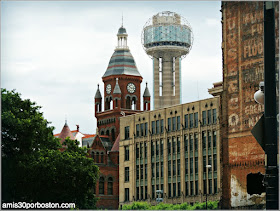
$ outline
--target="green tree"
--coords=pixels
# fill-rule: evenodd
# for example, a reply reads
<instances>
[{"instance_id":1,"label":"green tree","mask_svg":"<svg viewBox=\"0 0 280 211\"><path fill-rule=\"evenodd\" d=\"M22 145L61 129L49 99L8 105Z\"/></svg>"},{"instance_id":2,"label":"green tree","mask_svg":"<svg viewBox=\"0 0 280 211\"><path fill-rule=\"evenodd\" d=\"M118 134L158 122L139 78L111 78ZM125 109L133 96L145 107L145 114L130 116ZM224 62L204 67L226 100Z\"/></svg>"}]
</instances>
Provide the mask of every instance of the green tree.
<instances>
[{"instance_id":1,"label":"green tree","mask_svg":"<svg viewBox=\"0 0 280 211\"><path fill-rule=\"evenodd\" d=\"M2 89L1 92L2 111L1 115L2 119L2 140L1 144L2 152L2 202L24 201L29 202L67 202L76 203L76 207L82 209L91 208L95 208L96 200L94 196L93 191L98 173L98 167L93 164L92 159L86 157L87 153L85 149L78 147L76 142L69 139L65 139L66 150L62 152L58 150L61 146L57 138L53 137L53 127L48 126L49 122L43 118L43 114L39 110L42 108L29 100L22 100L19 93Z\"/></svg>"}]
</instances>

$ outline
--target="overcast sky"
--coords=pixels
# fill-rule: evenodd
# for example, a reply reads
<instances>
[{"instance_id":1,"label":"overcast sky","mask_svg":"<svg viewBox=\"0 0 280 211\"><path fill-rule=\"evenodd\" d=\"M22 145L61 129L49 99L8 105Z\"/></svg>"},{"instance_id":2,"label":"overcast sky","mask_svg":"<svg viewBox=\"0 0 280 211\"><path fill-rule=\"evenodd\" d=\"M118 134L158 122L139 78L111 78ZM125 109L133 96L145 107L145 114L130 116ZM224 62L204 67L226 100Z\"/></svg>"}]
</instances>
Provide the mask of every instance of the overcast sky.
<instances>
[{"instance_id":1,"label":"overcast sky","mask_svg":"<svg viewBox=\"0 0 280 211\"><path fill-rule=\"evenodd\" d=\"M106 70L110 59L117 44L117 32L122 23L122 13L123 15L123 24L128 34L128 45L136 63L137 68L143 78L141 95L143 94L146 81L152 94L152 61L144 51L141 42L141 34L144 24L154 15L163 11L170 11L175 12L185 17L192 27L194 36L193 46L189 54L182 61L181 69L182 75L182 103L190 102L211 97L208 93L208 88L212 87L213 82L222 81L222 56L221 45L222 39L220 1L138 1L48 1L13 2L1 1L1 88L13 89L22 94L22 98L28 98L40 105L45 118L55 127L54 133L60 133L66 118L71 130L76 130L76 124L80 124L80 131L86 133L96 133L96 120L94 114L94 96L99 82L102 95L104 95L102 77Z\"/></svg>"}]
</instances>

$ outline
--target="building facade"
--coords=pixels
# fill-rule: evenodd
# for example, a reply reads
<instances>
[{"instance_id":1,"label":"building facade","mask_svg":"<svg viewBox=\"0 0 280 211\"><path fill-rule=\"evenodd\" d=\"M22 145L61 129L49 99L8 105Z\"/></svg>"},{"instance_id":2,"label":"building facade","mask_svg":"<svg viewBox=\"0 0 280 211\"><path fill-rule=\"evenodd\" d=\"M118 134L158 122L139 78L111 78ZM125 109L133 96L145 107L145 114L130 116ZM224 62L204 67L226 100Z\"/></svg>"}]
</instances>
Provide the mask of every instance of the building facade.
<instances>
[{"instance_id":1,"label":"building facade","mask_svg":"<svg viewBox=\"0 0 280 211\"><path fill-rule=\"evenodd\" d=\"M254 94L259 88L259 82L264 81L264 45L263 41L264 29L263 25L264 19L263 2L222 2L222 24L223 40L222 44L223 56L223 81L222 108L221 128L223 151L223 194L222 202L223 208L239 208L251 206L262 206L265 202L265 190L259 194L248 194L248 175L257 175L265 173L265 154L263 150L251 133L251 131L262 115L264 110L264 106L254 101ZM278 74L279 66L279 3L274 1L275 5L276 59L277 63L276 68ZM258 181L251 177L255 183Z\"/></svg>"},{"instance_id":2,"label":"building facade","mask_svg":"<svg viewBox=\"0 0 280 211\"><path fill-rule=\"evenodd\" d=\"M221 196L221 168L220 164L221 154L219 118L219 111L220 99L217 95L217 97L160 109L145 112L121 118L120 125L120 130L119 157L120 161L119 170L119 201L120 205L140 200L147 201L156 204L157 190L161 190L163 193L158 196L163 198L163 202L176 204L185 202L192 203L205 201L207 196L209 200L219 200Z\"/></svg>"}]
</instances>

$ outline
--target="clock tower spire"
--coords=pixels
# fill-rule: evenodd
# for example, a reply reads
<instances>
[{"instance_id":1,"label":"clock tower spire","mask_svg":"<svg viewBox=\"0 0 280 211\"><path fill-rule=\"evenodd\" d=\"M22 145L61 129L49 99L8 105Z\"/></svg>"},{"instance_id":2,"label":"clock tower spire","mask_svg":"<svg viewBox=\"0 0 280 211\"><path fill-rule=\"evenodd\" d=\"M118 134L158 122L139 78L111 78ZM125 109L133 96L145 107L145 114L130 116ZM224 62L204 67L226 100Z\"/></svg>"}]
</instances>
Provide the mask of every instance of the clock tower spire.
<instances>
[{"instance_id":1,"label":"clock tower spire","mask_svg":"<svg viewBox=\"0 0 280 211\"><path fill-rule=\"evenodd\" d=\"M141 87L142 77L138 71L136 64L127 44L128 35L123 25L119 29L117 35L117 46L114 51L113 55L111 57L107 68L102 78L104 85L104 111L94 112L97 119L97 125L100 135L108 135L113 143L119 134L119 119L123 114L128 115L137 113L141 112ZM97 102L101 105L101 102Z\"/></svg>"}]
</instances>

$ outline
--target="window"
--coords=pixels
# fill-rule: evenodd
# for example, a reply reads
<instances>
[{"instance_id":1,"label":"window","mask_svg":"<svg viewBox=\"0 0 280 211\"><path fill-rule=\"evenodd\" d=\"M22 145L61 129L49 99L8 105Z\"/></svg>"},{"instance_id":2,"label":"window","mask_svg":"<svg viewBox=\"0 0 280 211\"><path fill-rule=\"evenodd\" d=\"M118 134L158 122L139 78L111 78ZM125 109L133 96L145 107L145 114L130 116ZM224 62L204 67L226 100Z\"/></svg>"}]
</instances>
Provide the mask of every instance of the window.
<instances>
[{"instance_id":1,"label":"window","mask_svg":"<svg viewBox=\"0 0 280 211\"><path fill-rule=\"evenodd\" d=\"M138 186L136 189L136 200L139 200L139 194L140 190Z\"/></svg>"},{"instance_id":2,"label":"window","mask_svg":"<svg viewBox=\"0 0 280 211\"><path fill-rule=\"evenodd\" d=\"M164 133L164 121L165 120L161 119L161 131L159 132Z\"/></svg>"},{"instance_id":3,"label":"window","mask_svg":"<svg viewBox=\"0 0 280 211\"><path fill-rule=\"evenodd\" d=\"M145 186L145 199L149 198L148 197L148 188L149 187Z\"/></svg>"},{"instance_id":4,"label":"window","mask_svg":"<svg viewBox=\"0 0 280 211\"><path fill-rule=\"evenodd\" d=\"M177 140L177 153L180 153L180 137L178 135Z\"/></svg>"},{"instance_id":5,"label":"window","mask_svg":"<svg viewBox=\"0 0 280 211\"><path fill-rule=\"evenodd\" d=\"M184 139L185 152L188 152L188 135L185 135L184 137L185 141Z\"/></svg>"},{"instance_id":6,"label":"window","mask_svg":"<svg viewBox=\"0 0 280 211\"><path fill-rule=\"evenodd\" d=\"M159 141L157 141L156 144L156 156L160 155L159 154Z\"/></svg>"},{"instance_id":7,"label":"window","mask_svg":"<svg viewBox=\"0 0 280 211\"><path fill-rule=\"evenodd\" d=\"M176 146L175 137L172 137L172 153L175 154L176 152Z\"/></svg>"},{"instance_id":8,"label":"window","mask_svg":"<svg viewBox=\"0 0 280 211\"><path fill-rule=\"evenodd\" d=\"M175 131L176 129L176 117L172 117L172 131Z\"/></svg>"},{"instance_id":9,"label":"window","mask_svg":"<svg viewBox=\"0 0 280 211\"><path fill-rule=\"evenodd\" d=\"M197 151L198 149L198 134L196 134L198 133L194 134L194 150Z\"/></svg>"},{"instance_id":10,"label":"window","mask_svg":"<svg viewBox=\"0 0 280 211\"><path fill-rule=\"evenodd\" d=\"M195 157L195 173L198 173L198 157Z\"/></svg>"},{"instance_id":11,"label":"window","mask_svg":"<svg viewBox=\"0 0 280 211\"><path fill-rule=\"evenodd\" d=\"M100 177L99 182L99 194L104 194L104 177Z\"/></svg>"},{"instance_id":12,"label":"window","mask_svg":"<svg viewBox=\"0 0 280 211\"><path fill-rule=\"evenodd\" d=\"M125 200L126 202L129 201L129 188L125 188Z\"/></svg>"},{"instance_id":13,"label":"window","mask_svg":"<svg viewBox=\"0 0 280 211\"><path fill-rule=\"evenodd\" d=\"M155 176L155 164L153 162L151 167L152 173L152 178L156 177Z\"/></svg>"},{"instance_id":14,"label":"window","mask_svg":"<svg viewBox=\"0 0 280 211\"><path fill-rule=\"evenodd\" d=\"M160 176L163 177L163 172L164 174L163 170L164 172L163 167L163 162L161 162L161 171Z\"/></svg>"},{"instance_id":15,"label":"window","mask_svg":"<svg viewBox=\"0 0 280 211\"><path fill-rule=\"evenodd\" d=\"M202 114L202 124L205 125L206 125L206 111L203 111Z\"/></svg>"},{"instance_id":16,"label":"window","mask_svg":"<svg viewBox=\"0 0 280 211\"><path fill-rule=\"evenodd\" d=\"M160 130L159 132L160 127L159 123L160 123L158 119L156 122L156 134L159 134Z\"/></svg>"},{"instance_id":17,"label":"window","mask_svg":"<svg viewBox=\"0 0 280 211\"><path fill-rule=\"evenodd\" d=\"M202 148L205 149L206 149L206 133L204 130L202 133Z\"/></svg>"},{"instance_id":18,"label":"window","mask_svg":"<svg viewBox=\"0 0 280 211\"><path fill-rule=\"evenodd\" d=\"M168 138L168 154L171 154L171 140L172 139Z\"/></svg>"},{"instance_id":19,"label":"window","mask_svg":"<svg viewBox=\"0 0 280 211\"><path fill-rule=\"evenodd\" d=\"M129 146L125 146L124 149L125 147L125 161L128 161L129 159Z\"/></svg>"},{"instance_id":20,"label":"window","mask_svg":"<svg viewBox=\"0 0 280 211\"><path fill-rule=\"evenodd\" d=\"M168 161L168 176L171 176L171 161Z\"/></svg>"},{"instance_id":21,"label":"window","mask_svg":"<svg viewBox=\"0 0 280 211\"><path fill-rule=\"evenodd\" d=\"M217 118L217 116L216 109L214 109L212 110L213 118L213 124L216 124Z\"/></svg>"},{"instance_id":22,"label":"window","mask_svg":"<svg viewBox=\"0 0 280 211\"><path fill-rule=\"evenodd\" d=\"M159 162L157 162L156 165L156 177L159 177Z\"/></svg>"},{"instance_id":23,"label":"window","mask_svg":"<svg viewBox=\"0 0 280 211\"><path fill-rule=\"evenodd\" d=\"M152 185L152 197L154 200L155 196L155 185Z\"/></svg>"},{"instance_id":24,"label":"window","mask_svg":"<svg viewBox=\"0 0 280 211\"><path fill-rule=\"evenodd\" d=\"M189 127L192 128L193 128L193 114L191 114L189 115L190 121L189 119L190 123Z\"/></svg>"},{"instance_id":25,"label":"window","mask_svg":"<svg viewBox=\"0 0 280 211\"><path fill-rule=\"evenodd\" d=\"M190 161L190 174L194 173L193 172L193 158L191 156Z\"/></svg>"},{"instance_id":26,"label":"window","mask_svg":"<svg viewBox=\"0 0 280 211\"><path fill-rule=\"evenodd\" d=\"M139 152L140 148L139 150L139 144L136 144L136 159L140 158L139 157Z\"/></svg>"},{"instance_id":27,"label":"window","mask_svg":"<svg viewBox=\"0 0 280 211\"><path fill-rule=\"evenodd\" d=\"M144 175L143 172L144 174L143 169L143 165L144 164L140 165L140 179L143 179Z\"/></svg>"},{"instance_id":28,"label":"window","mask_svg":"<svg viewBox=\"0 0 280 211\"><path fill-rule=\"evenodd\" d=\"M143 186L141 186L141 197L140 198L141 200L144 199L143 194Z\"/></svg>"},{"instance_id":29,"label":"window","mask_svg":"<svg viewBox=\"0 0 280 211\"><path fill-rule=\"evenodd\" d=\"M207 113L207 124L211 124L212 121L210 120L212 120L211 111L212 110L208 110Z\"/></svg>"},{"instance_id":30,"label":"window","mask_svg":"<svg viewBox=\"0 0 280 211\"><path fill-rule=\"evenodd\" d=\"M96 152L96 163L99 163L99 152Z\"/></svg>"},{"instance_id":31,"label":"window","mask_svg":"<svg viewBox=\"0 0 280 211\"><path fill-rule=\"evenodd\" d=\"M145 164L145 170L144 168L145 175L145 179L147 179L147 164Z\"/></svg>"},{"instance_id":32,"label":"window","mask_svg":"<svg viewBox=\"0 0 280 211\"><path fill-rule=\"evenodd\" d=\"M216 131L213 131L213 148L216 148Z\"/></svg>"},{"instance_id":33,"label":"window","mask_svg":"<svg viewBox=\"0 0 280 211\"><path fill-rule=\"evenodd\" d=\"M125 182L128 182L129 180L129 167L125 167Z\"/></svg>"},{"instance_id":34,"label":"window","mask_svg":"<svg viewBox=\"0 0 280 211\"><path fill-rule=\"evenodd\" d=\"M177 160L177 175L180 176L180 167L181 169L180 164L180 160Z\"/></svg>"},{"instance_id":35,"label":"window","mask_svg":"<svg viewBox=\"0 0 280 211\"><path fill-rule=\"evenodd\" d=\"M140 180L139 179L140 174L139 176L139 170L140 166L138 164L136 167L136 180Z\"/></svg>"},{"instance_id":36,"label":"window","mask_svg":"<svg viewBox=\"0 0 280 211\"><path fill-rule=\"evenodd\" d=\"M217 156L215 153L213 156L213 170L216 171L217 171Z\"/></svg>"},{"instance_id":37,"label":"window","mask_svg":"<svg viewBox=\"0 0 280 211\"><path fill-rule=\"evenodd\" d=\"M180 116L177 116L177 130L180 130L181 123L180 120Z\"/></svg>"},{"instance_id":38,"label":"window","mask_svg":"<svg viewBox=\"0 0 280 211\"><path fill-rule=\"evenodd\" d=\"M176 196L180 196L181 194L181 186L179 181L177 185L178 185L178 195Z\"/></svg>"},{"instance_id":39,"label":"window","mask_svg":"<svg viewBox=\"0 0 280 211\"><path fill-rule=\"evenodd\" d=\"M140 131L141 133L140 132L141 136L144 136L144 124L142 124L144 123L140 124Z\"/></svg>"},{"instance_id":40,"label":"window","mask_svg":"<svg viewBox=\"0 0 280 211\"><path fill-rule=\"evenodd\" d=\"M163 140L161 138L160 145L160 155L163 155Z\"/></svg>"},{"instance_id":41,"label":"window","mask_svg":"<svg viewBox=\"0 0 280 211\"><path fill-rule=\"evenodd\" d=\"M171 130L171 118L168 118L168 132L172 131Z\"/></svg>"},{"instance_id":42,"label":"window","mask_svg":"<svg viewBox=\"0 0 280 211\"><path fill-rule=\"evenodd\" d=\"M208 157L208 165L211 165L212 167L212 156L210 154ZM213 169L211 168L208 170L211 171Z\"/></svg>"},{"instance_id":43,"label":"window","mask_svg":"<svg viewBox=\"0 0 280 211\"><path fill-rule=\"evenodd\" d=\"M195 194L198 195L198 181L195 181Z\"/></svg>"},{"instance_id":44,"label":"window","mask_svg":"<svg viewBox=\"0 0 280 211\"><path fill-rule=\"evenodd\" d=\"M211 148L211 131L206 132L208 133L208 148Z\"/></svg>"},{"instance_id":45,"label":"window","mask_svg":"<svg viewBox=\"0 0 280 211\"><path fill-rule=\"evenodd\" d=\"M186 190L184 191L186 191L185 195L188 196L189 194L189 189L188 180L187 182L186 180L185 185Z\"/></svg>"},{"instance_id":46,"label":"window","mask_svg":"<svg viewBox=\"0 0 280 211\"><path fill-rule=\"evenodd\" d=\"M152 121L152 134L155 134L155 121Z\"/></svg>"},{"instance_id":47,"label":"window","mask_svg":"<svg viewBox=\"0 0 280 211\"><path fill-rule=\"evenodd\" d=\"M173 197L176 197L176 183L173 183Z\"/></svg>"},{"instance_id":48,"label":"window","mask_svg":"<svg viewBox=\"0 0 280 211\"><path fill-rule=\"evenodd\" d=\"M198 112L197 112L195 113L194 114L194 127L198 127Z\"/></svg>"},{"instance_id":49,"label":"window","mask_svg":"<svg viewBox=\"0 0 280 211\"><path fill-rule=\"evenodd\" d=\"M105 162L104 161L104 159L103 155L104 157L103 152L101 152L100 155L101 159L101 163Z\"/></svg>"},{"instance_id":50,"label":"window","mask_svg":"<svg viewBox=\"0 0 280 211\"><path fill-rule=\"evenodd\" d=\"M142 160L143 156L143 143L140 143L140 157Z\"/></svg>"},{"instance_id":51,"label":"window","mask_svg":"<svg viewBox=\"0 0 280 211\"><path fill-rule=\"evenodd\" d=\"M147 143L145 141L144 146L144 157L147 158Z\"/></svg>"},{"instance_id":52,"label":"window","mask_svg":"<svg viewBox=\"0 0 280 211\"><path fill-rule=\"evenodd\" d=\"M138 123L136 126L136 137L139 137L140 133L140 128Z\"/></svg>"},{"instance_id":53,"label":"window","mask_svg":"<svg viewBox=\"0 0 280 211\"><path fill-rule=\"evenodd\" d=\"M168 183L168 197L171 197L171 183Z\"/></svg>"},{"instance_id":54,"label":"window","mask_svg":"<svg viewBox=\"0 0 280 211\"><path fill-rule=\"evenodd\" d=\"M143 135L147 136L148 132L148 123L146 121L145 126L145 134Z\"/></svg>"},{"instance_id":55,"label":"window","mask_svg":"<svg viewBox=\"0 0 280 211\"><path fill-rule=\"evenodd\" d=\"M109 177L108 180L108 189L107 194L109 195L113 195L113 181L112 177Z\"/></svg>"},{"instance_id":56,"label":"window","mask_svg":"<svg viewBox=\"0 0 280 211\"><path fill-rule=\"evenodd\" d=\"M208 185L209 189L209 194L212 194L212 179L209 179L209 187Z\"/></svg>"},{"instance_id":57,"label":"window","mask_svg":"<svg viewBox=\"0 0 280 211\"><path fill-rule=\"evenodd\" d=\"M218 192L217 189L218 191L217 186L217 179L214 179L214 193L216 193Z\"/></svg>"},{"instance_id":58,"label":"window","mask_svg":"<svg viewBox=\"0 0 280 211\"><path fill-rule=\"evenodd\" d=\"M190 181L190 195L194 195L193 185L193 181Z\"/></svg>"},{"instance_id":59,"label":"window","mask_svg":"<svg viewBox=\"0 0 280 211\"><path fill-rule=\"evenodd\" d=\"M189 145L190 143L190 151L193 151L193 138L192 134L189 135L190 141Z\"/></svg>"},{"instance_id":60,"label":"window","mask_svg":"<svg viewBox=\"0 0 280 211\"><path fill-rule=\"evenodd\" d=\"M188 114L186 114L185 117L185 128L188 128Z\"/></svg>"},{"instance_id":61,"label":"window","mask_svg":"<svg viewBox=\"0 0 280 211\"><path fill-rule=\"evenodd\" d=\"M205 180L203 180L203 193L206 194L207 194L207 181Z\"/></svg>"},{"instance_id":62,"label":"window","mask_svg":"<svg viewBox=\"0 0 280 211\"><path fill-rule=\"evenodd\" d=\"M151 156L153 157L155 153L155 148L154 150L155 146L155 145L153 141L151 143Z\"/></svg>"},{"instance_id":63,"label":"window","mask_svg":"<svg viewBox=\"0 0 280 211\"><path fill-rule=\"evenodd\" d=\"M188 158L185 158L185 174L188 174Z\"/></svg>"},{"instance_id":64,"label":"window","mask_svg":"<svg viewBox=\"0 0 280 211\"><path fill-rule=\"evenodd\" d=\"M206 172L206 156L203 156L203 172Z\"/></svg>"},{"instance_id":65,"label":"window","mask_svg":"<svg viewBox=\"0 0 280 211\"><path fill-rule=\"evenodd\" d=\"M176 162L177 161L173 160L173 176L177 175L176 174Z\"/></svg>"},{"instance_id":66,"label":"window","mask_svg":"<svg viewBox=\"0 0 280 211\"><path fill-rule=\"evenodd\" d=\"M128 139L129 137L129 126L125 127L125 139Z\"/></svg>"}]
</instances>

